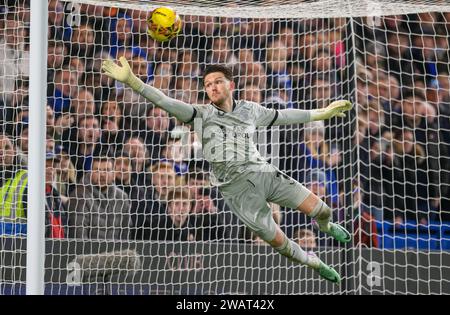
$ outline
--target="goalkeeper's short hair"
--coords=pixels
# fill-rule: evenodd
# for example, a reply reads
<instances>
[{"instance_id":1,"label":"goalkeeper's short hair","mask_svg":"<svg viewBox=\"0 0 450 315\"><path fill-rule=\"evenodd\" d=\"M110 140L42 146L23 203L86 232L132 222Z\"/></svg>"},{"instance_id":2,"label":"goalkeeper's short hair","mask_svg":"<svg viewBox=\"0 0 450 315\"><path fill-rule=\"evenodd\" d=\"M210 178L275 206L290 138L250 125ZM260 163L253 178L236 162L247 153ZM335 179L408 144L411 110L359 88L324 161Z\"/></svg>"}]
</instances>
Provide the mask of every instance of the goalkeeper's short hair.
<instances>
[{"instance_id":1,"label":"goalkeeper's short hair","mask_svg":"<svg viewBox=\"0 0 450 315\"><path fill-rule=\"evenodd\" d=\"M224 65L214 64L212 65L208 65L205 69L205 70L203 74L203 85L204 83L204 79L208 74L216 72L220 72L224 74L225 78L229 80L229 81L233 81L233 73L231 68Z\"/></svg>"}]
</instances>

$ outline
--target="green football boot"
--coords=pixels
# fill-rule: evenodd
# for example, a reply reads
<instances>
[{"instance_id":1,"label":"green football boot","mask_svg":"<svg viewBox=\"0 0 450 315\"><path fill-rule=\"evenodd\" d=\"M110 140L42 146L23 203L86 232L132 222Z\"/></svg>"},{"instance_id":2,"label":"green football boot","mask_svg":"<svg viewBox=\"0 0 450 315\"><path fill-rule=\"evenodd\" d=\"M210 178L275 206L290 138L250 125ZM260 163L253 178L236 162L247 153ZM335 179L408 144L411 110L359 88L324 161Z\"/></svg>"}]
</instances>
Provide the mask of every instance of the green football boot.
<instances>
[{"instance_id":1,"label":"green football boot","mask_svg":"<svg viewBox=\"0 0 450 315\"><path fill-rule=\"evenodd\" d=\"M320 276L333 283L340 284L341 280L340 276L335 269L329 266L322 262L321 261L319 268L316 270L318 271Z\"/></svg>"},{"instance_id":2,"label":"green football boot","mask_svg":"<svg viewBox=\"0 0 450 315\"><path fill-rule=\"evenodd\" d=\"M338 241L343 243L347 243L351 241L351 235L345 228L338 224L330 222L329 225L329 229L328 231L320 229L319 224L314 219L312 223L316 229L328 234Z\"/></svg>"}]
</instances>

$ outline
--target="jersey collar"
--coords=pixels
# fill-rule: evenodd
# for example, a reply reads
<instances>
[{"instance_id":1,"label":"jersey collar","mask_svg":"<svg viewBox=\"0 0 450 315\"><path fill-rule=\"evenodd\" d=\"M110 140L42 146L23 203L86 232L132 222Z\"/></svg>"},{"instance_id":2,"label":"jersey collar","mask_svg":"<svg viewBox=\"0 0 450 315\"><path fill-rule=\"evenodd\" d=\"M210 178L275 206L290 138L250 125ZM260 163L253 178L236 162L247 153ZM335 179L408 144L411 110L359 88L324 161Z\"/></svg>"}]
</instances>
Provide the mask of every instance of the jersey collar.
<instances>
[{"instance_id":1,"label":"jersey collar","mask_svg":"<svg viewBox=\"0 0 450 315\"><path fill-rule=\"evenodd\" d=\"M221 112L226 113L225 111L224 111L213 103L214 102L209 103L214 107ZM235 99L233 99L232 113L234 111L237 105L237 103Z\"/></svg>"}]
</instances>

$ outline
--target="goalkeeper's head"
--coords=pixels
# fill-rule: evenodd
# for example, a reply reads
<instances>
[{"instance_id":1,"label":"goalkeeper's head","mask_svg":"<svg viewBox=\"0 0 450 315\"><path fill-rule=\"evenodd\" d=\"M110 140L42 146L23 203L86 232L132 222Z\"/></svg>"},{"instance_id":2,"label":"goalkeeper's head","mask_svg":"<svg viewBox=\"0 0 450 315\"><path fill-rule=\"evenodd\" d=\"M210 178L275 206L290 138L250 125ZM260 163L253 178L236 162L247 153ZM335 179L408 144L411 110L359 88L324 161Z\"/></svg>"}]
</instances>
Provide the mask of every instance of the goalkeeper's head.
<instances>
[{"instance_id":1,"label":"goalkeeper's head","mask_svg":"<svg viewBox=\"0 0 450 315\"><path fill-rule=\"evenodd\" d=\"M220 106L228 100L231 100L233 91L235 87L235 84L233 80L232 71L229 67L222 65L210 65L206 67L203 76L203 83L207 94L209 98L215 105Z\"/></svg>"}]
</instances>

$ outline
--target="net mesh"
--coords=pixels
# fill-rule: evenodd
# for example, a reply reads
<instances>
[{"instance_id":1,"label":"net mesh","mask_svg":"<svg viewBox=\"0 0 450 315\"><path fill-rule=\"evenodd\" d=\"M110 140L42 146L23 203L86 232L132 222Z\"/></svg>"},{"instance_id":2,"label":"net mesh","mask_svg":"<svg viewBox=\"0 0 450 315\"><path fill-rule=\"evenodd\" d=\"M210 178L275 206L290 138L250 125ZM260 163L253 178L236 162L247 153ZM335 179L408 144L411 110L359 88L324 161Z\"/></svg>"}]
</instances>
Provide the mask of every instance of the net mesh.
<instances>
[{"instance_id":1,"label":"net mesh","mask_svg":"<svg viewBox=\"0 0 450 315\"><path fill-rule=\"evenodd\" d=\"M441 1L304 1L285 1L281 6L272 1L232 1L222 7L216 1L163 2L174 7L183 19L183 32L168 43L156 43L146 34L149 11L161 3L138 1L49 1L46 184L46 294L202 294L235 293L257 294L344 293L351 294L448 293L450 248L449 161L450 135L448 46L450 19L448 3ZM344 281L340 287L319 279L311 270L287 261L254 235L233 215L216 187L209 185L209 164L202 158L200 141L190 126L182 124L129 89L101 74L101 60L116 60L123 55L130 60L134 74L172 97L193 104L208 104L200 79L205 65L216 63L232 66L236 84L235 98L257 102L268 108L320 109L336 99L349 99L356 105L347 118L259 130L254 139L261 153L285 173L304 184L333 208L333 219L351 230L355 241L345 247L312 228L310 220L302 213L272 204L273 216L287 236L298 242L303 248L313 250L340 273ZM29 2L16 0L1 6L0 49L1 142L0 241L0 293L24 294L25 266L28 118Z\"/></svg>"}]
</instances>

